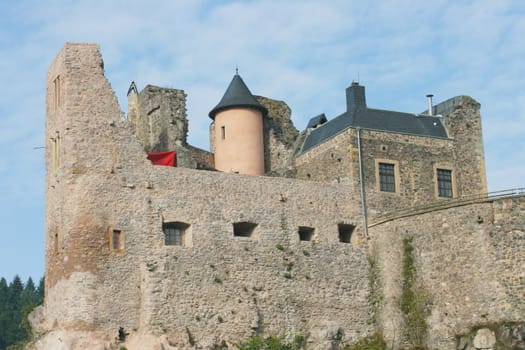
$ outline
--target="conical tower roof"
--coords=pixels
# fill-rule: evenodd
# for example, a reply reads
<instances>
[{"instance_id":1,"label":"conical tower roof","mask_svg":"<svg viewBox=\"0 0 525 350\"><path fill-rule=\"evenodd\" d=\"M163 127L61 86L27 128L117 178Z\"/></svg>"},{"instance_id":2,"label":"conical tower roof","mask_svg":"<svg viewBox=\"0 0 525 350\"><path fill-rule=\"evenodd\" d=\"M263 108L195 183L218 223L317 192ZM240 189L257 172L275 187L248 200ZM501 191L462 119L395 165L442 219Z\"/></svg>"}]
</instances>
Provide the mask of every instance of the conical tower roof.
<instances>
[{"instance_id":1,"label":"conical tower roof","mask_svg":"<svg viewBox=\"0 0 525 350\"><path fill-rule=\"evenodd\" d=\"M209 118L214 119L216 114L223 110L238 107L245 107L259 110L263 114L263 118L268 113L267 109L256 100L242 79L239 74L235 74L224 95L221 100L209 113Z\"/></svg>"}]
</instances>

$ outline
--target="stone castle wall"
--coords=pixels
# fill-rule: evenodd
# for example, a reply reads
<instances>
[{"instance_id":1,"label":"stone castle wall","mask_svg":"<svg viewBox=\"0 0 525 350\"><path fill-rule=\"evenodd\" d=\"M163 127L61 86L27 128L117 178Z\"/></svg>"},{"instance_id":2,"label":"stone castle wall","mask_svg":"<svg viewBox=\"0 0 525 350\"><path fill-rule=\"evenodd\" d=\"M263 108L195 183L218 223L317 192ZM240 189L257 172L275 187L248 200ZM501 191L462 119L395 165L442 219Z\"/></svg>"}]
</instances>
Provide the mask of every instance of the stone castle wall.
<instances>
[{"instance_id":1,"label":"stone castle wall","mask_svg":"<svg viewBox=\"0 0 525 350\"><path fill-rule=\"evenodd\" d=\"M154 334L168 333L180 344L187 344L186 326L198 341L209 344L222 339L239 340L258 333L273 334L302 332L315 338L317 333L343 331L347 340L357 339L360 333L368 333L370 328L366 323L368 312L367 298L368 292L366 245L362 240L362 228L358 227L350 244L339 242L337 223L357 224L353 199L332 186L277 179L192 171L184 169L154 168L151 176L153 187L147 194L150 210L143 213L152 220L147 242L141 233L147 229L136 223L122 229L135 236L134 247L128 244L128 254L145 258L142 268L144 288L144 326ZM189 224L188 233L191 247L172 247L164 245L162 222L180 221ZM251 237L234 237L232 223L245 221L258 224ZM299 241L298 226L313 227L315 231L312 241Z\"/></svg>"},{"instance_id":2,"label":"stone castle wall","mask_svg":"<svg viewBox=\"0 0 525 350\"><path fill-rule=\"evenodd\" d=\"M480 104L469 96L458 96L435 106L437 113L443 115L444 122L450 137L454 138L455 142L454 149L454 159L457 169L457 185L459 194L480 193L487 193L487 185L483 142L482 125L480 114Z\"/></svg>"},{"instance_id":3,"label":"stone castle wall","mask_svg":"<svg viewBox=\"0 0 525 350\"><path fill-rule=\"evenodd\" d=\"M329 342L344 333L344 339L353 340L371 332L371 326L366 323L369 315L366 246L352 189L345 190L328 184L153 166L146 159L145 149L120 111L110 86L103 74L102 61L96 45L67 44L50 68L48 79L48 104L52 105L55 79L60 76L62 104L58 110L48 110L47 196L46 297L45 314L48 330L61 329L117 332L120 326L127 331L170 335L172 343L188 346L188 329L200 343L210 346L218 340L240 340L257 333L269 334L303 332L318 343ZM188 223L186 246L165 246L162 224L171 220ZM233 237L233 223L246 221L257 224L252 237ZM339 223L357 226L350 243L340 242L338 232ZM298 226L314 228L315 232L311 241L299 241ZM57 167L51 136L60 131L61 140L58 149L60 163ZM115 229L123 236L122 249L112 249L111 235Z\"/></svg>"},{"instance_id":4,"label":"stone castle wall","mask_svg":"<svg viewBox=\"0 0 525 350\"><path fill-rule=\"evenodd\" d=\"M177 166L194 169L209 169L214 167L213 153L191 146L187 142L188 123L186 109L186 95L183 90L159 87L148 85L139 93L131 91L128 97L128 119L134 134L142 144L146 152L157 152L176 151Z\"/></svg>"},{"instance_id":5,"label":"stone castle wall","mask_svg":"<svg viewBox=\"0 0 525 350\"><path fill-rule=\"evenodd\" d=\"M186 95L183 90L164 88L148 85L137 96L137 106L130 106L129 120L137 137L142 141L147 152L160 152L173 150L175 146L187 145L187 137L188 127L186 115ZM133 101L136 99L130 98L129 101Z\"/></svg>"},{"instance_id":6,"label":"stone castle wall","mask_svg":"<svg viewBox=\"0 0 525 350\"><path fill-rule=\"evenodd\" d=\"M132 135L130 126L123 117L114 94L103 73L103 63L98 50L98 44L67 44L54 61L49 70L47 80L46 159L46 308L50 328L56 323L68 327L93 328L97 323L98 286L101 282L99 278L99 262L108 259L108 219L113 211L110 198L115 190L111 188L117 172L128 173L117 182L119 186L133 175L132 169L140 165L150 165L141 146Z\"/></svg>"},{"instance_id":7,"label":"stone castle wall","mask_svg":"<svg viewBox=\"0 0 525 350\"><path fill-rule=\"evenodd\" d=\"M275 100L260 96L256 96L257 101L267 109L268 113L264 121L264 128L263 132L264 136L264 144L265 174L271 174L276 172L280 173L285 172L292 162L294 142L298 135L298 131L294 126L291 119L291 110L285 102Z\"/></svg>"},{"instance_id":8,"label":"stone castle wall","mask_svg":"<svg viewBox=\"0 0 525 350\"><path fill-rule=\"evenodd\" d=\"M428 327L427 344L436 349L457 349L456 335L468 333L470 329L480 325L522 321L525 313L525 252L523 242L525 235L525 196L521 196L429 212L425 214L393 220L370 228L372 250L378 263L382 288L383 304L379 319L380 328L388 339L402 342L405 327L399 305L402 281L401 271L402 251L402 240L406 237L413 237L416 274L419 282L427 293L430 312L426 320Z\"/></svg>"},{"instance_id":9,"label":"stone castle wall","mask_svg":"<svg viewBox=\"0 0 525 350\"><path fill-rule=\"evenodd\" d=\"M428 344L437 349L453 349L455 336L482 322L518 321L524 317L524 197L473 204L390 221L370 228L371 241L366 241L361 210L356 129L350 129L295 159L296 178L257 177L194 169L212 165L212 154L185 144L184 126L175 146L182 168L152 166L146 158L149 138L138 132L132 121L124 118L104 71L97 44L66 44L50 67L47 80L46 155L46 287L44 328L49 332L49 349L61 342L65 334L86 331L107 342L113 342L120 326L143 342L135 347L126 343L127 349L144 349L144 338L164 339L163 349L190 347L194 341L204 349L225 340L234 343L256 334L305 334L309 348L327 349L368 336L374 331L371 294L382 294L384 300L377 316L379 328L389 340L399 343L405 326L398 306L401 278L402 238L413 236L417 276L432 298ZM478 103L467 99L454 104L444 117L453 139L442 139L360 130L367 199L370 218L417 204L435 201L434 165L448 166L454 170L457 196L485 190L482 144L465 134L481 132ZM268 127L271 164L285 168L300 137L294 134L285 103L264 100L276 122ZM399 193L377 192L376 163L383 158L399 165ZM182 246L166 246L162 224L179 221L188 225ZM380 291L370 290L369 255L378 262ZM234 236L234 223L247 222L257 225L250 237ZM341 242L338 224L356 226L349 242ZM302 241L299 237L299 227L315 230L310 241ZM112 232L120 232L123 241L117 250L112 245ZM141 108L137 98L132 114ZM185 97L175 90L180 101Z\"/></svg>"}]
</instances>

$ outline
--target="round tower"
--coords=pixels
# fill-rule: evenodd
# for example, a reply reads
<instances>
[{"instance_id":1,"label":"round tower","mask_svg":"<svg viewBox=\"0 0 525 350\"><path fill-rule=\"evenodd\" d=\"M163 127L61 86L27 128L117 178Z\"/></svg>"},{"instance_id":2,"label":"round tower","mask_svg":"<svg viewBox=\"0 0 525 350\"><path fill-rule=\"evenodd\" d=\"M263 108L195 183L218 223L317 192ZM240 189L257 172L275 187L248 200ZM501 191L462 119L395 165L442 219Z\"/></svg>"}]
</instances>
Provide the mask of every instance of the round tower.
<instances>
[{"instance_id":1,"label":"round tower","mask_svg":"<svg viewBox=\"0 0 525 350\"><path fill-rule=\"evenodd\" d=\"M264 152L263 129L263 119L267 114L267 109L257 102L240 76L235 74L223 97L217 106L210 111L209 115L214 121L214 146L213 144L215 166L216 170L251 175L264 175Z\"/></svg>"}]
</instances>

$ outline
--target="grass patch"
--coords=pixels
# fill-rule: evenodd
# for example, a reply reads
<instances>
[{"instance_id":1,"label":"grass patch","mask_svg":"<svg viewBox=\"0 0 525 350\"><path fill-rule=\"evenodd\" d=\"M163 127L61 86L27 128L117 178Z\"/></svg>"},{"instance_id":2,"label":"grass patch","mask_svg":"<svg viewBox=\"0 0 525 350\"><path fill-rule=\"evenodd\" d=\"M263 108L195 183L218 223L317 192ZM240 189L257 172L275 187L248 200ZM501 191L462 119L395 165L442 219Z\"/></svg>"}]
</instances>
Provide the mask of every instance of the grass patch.
<instances>
[{"instance_id":1,"label":"grass patch","mask_svg":"<svg viewBox=\"0 0 525 350\"><path fill-rule=\"evenodd\" d=\"M186 329L187 334L188 338L188 341L191 346L195 346L196 342L196 341L192 333L191 332L187 326Z\"/></svg>"},{"instance_id":2,"label":"grass patch","mask_svg":"<svg viewBox=\"0 0 525 350\"><path fill-rule=\"evenodd\" d=\"M292 341L286 341L283 336L271 336L267 337L259 336L255 336L240 344L236 344L236 347L240 350L297 350L301 349L304 345L305 339L301 334L297 334Z\"/></svg>"},{"instance_id":3,"label":"grass patch","mask_svg":"<svg viewBox=\"0 0 525 350\"><path fill-rule=\"evenodd\" d=\"M387 348L386 344L384 340L380 334L376 332L371 336L362 339L352 344L344 346L343 350L386 350Z\"/></svg>"},{"instance_id":4,"label":"grass patch","mask_svg":"<svg viewBox=\"0 0 525 350\"><path fill-rule=\"evenodd\" d=\"M368 296L368 302L371 308L371 317L367 320L367 324L377 324L377 315L379 315L381 305L383 300L383 296L381 291L380 278L380 273L377 261L374 257L370 256L369 255L368 260L370 269L369 276L369 286L370 292Z\"/></svg>"},{"instance_id":5,"label":"grass patch","mask_svg":"<svg viewBox=\"0 0 525 350\"><path fill-rule=\"evenodd\" d=\"M402 291L400 299L400 308L403 314L405 325L405 337L410 345L410 349L425 349L424 344L428 329L426 320L429 314L429 299L427 291L418 283L415 264L413 243L413 237L405 237L402 242L403 245L402 250L403 255L402 260Z\"/></svg>"}]
</instances>

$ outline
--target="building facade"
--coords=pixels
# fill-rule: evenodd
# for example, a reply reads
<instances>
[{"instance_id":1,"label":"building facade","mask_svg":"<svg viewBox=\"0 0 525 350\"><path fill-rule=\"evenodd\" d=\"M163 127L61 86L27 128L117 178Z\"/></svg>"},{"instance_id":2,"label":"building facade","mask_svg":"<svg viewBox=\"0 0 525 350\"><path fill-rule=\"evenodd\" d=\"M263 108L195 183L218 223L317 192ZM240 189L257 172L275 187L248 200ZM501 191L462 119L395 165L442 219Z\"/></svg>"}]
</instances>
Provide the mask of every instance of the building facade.
<instances>
[{"instance_id":1,"label":"building facade","mask_svg":"<svg viewBox=\"0 0 525 350\"><path fill-rule=\"evenodd\" d=\"M128 116L123 115L104 72L98 45L67 43L51 64L47 78L46 147L46 302L33 323L40 334L36 347L55 349L59 341L66 348L112 349L123 344L129 349L208 348L231 345L255 335L304 335L306 348L331 349L358 341L378 331L399 347L409 341L400 335L407 326L396 303L400 292L401 239L410 235L416 247L416 270L431 299L424 342L438 349L456 349L456 337L486 320L492 322L523 322L525 281L523 238L523 196L498 201L477 195L487 193L479 103L463 95L437 105L419 115L367 108L364 87L354 82L347 90L347 111L330 121L323 115L313 118L303 132L294 128L289 107L283 102L253 95L237 73L217 106L210 111L211 153L186 143L187 125L184 91L147 85L140 93L133 82L128 93ZM148 153L176 151L176 167L156 166L147 159ZM397 219L395 212L434 203L444 204L436 218L429 210ZM474 280L480 287L456 293L451 307L443 297L453 285L465 285ZM455 240L474 257L467 262L471 270L466 276ZM455 207L454 200L474 195L477 202ZM476 226L469 215L479 216L484 221ZM436 268L435 261L448 262L442 269ZM463 309L463 297L473 301ZM477 244L468 239L475 234Z\"/></svg>"}]
</instances>

